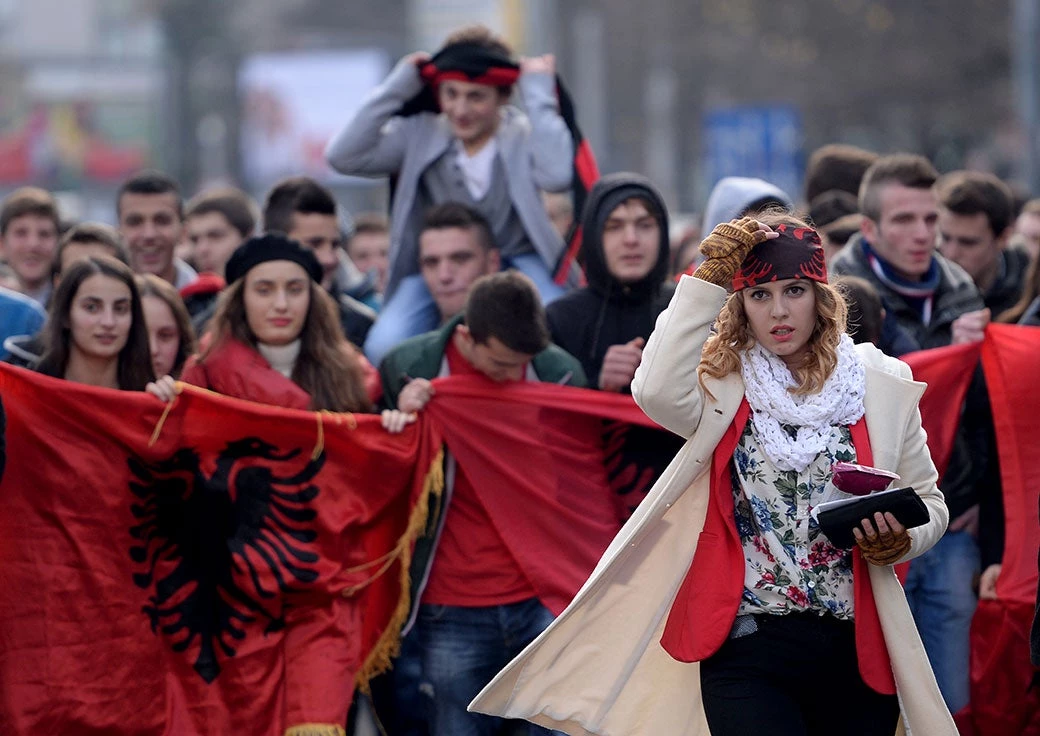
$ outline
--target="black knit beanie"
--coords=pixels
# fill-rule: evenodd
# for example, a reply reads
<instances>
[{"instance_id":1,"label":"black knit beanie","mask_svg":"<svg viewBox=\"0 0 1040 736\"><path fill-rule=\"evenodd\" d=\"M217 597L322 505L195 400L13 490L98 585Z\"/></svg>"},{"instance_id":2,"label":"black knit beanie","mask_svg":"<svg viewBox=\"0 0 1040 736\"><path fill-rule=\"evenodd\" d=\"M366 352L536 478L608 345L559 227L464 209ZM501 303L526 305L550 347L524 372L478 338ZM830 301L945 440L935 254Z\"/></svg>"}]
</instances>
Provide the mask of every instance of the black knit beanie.
<instances>
[{"instance_id":1,"label":"black knit beanie","mask_svg":"<svg viewBox=\"0 0 1040 736\"><path fill-rule=\"evenodd\" d=\"M228 261L225 268L226 282L230 284L242 277L250 270L261 263L278 260L287 260L300 265L314 281L320 284L323 276L323 270L314 253L281 233L270 232L261 236L253 237L246 241L235 250Z\"/></svg>"}]
</instances>

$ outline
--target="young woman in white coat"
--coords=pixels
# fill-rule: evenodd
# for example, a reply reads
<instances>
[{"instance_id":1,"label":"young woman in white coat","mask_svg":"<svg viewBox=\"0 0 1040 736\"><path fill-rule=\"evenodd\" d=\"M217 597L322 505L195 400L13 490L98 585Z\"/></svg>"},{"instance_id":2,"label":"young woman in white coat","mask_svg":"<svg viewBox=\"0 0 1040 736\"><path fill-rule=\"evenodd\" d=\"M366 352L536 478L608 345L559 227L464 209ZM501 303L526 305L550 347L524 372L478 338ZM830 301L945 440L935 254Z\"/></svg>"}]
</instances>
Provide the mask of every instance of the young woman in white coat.
<instances>
[{"instance_id":1,"label":"young woman in white coat","mask_svg":"<svg viewBox=\"0 0 1040 736\"><path fill-rule=\"evenodd\" d=\"M942 701L893 567L931 548L949 521L917 407L924 386L912 381L909 367L869 346L854 346L844 332L846 306L827 278L818 234L799 220L777 217L720 224L700 246L706 260L693 276L683 278L648 343L633 384L633 397L652 419L687 439L686 445L606 553L569 608L480 694L471 708L526 719L573 734L724 736L752 733L867 736L901 733L953 736L957 731ZM862 521L852 551L833 547L810 514L815 505L834 494L832 465L841 460L898 472L901 486L912 486L930 511L929 523L907 530L889 514Z\"/></svg>"}]
</instances>

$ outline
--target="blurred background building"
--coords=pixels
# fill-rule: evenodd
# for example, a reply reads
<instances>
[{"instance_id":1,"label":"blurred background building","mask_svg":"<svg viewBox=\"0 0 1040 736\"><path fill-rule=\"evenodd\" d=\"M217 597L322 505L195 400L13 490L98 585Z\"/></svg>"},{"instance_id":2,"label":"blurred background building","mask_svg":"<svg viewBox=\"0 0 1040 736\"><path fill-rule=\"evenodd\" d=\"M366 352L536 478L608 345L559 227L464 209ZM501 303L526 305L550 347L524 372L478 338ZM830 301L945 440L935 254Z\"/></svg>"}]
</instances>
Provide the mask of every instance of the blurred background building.
<instances>
[{"instance_id":1,"label":"blurred background building","mask_svg":"<svg viewBox=\"0 0 1040 736\"><path fill-rule=\"evenodd\" d=\"M991 170L1034 195L1040 194L1037 45L1040 34L1040 0L802 0L793 4L755 0L301 0L0 0L0 195L28 181L60 192L68 216L111 220L114 188L130 171L152 165L176 175L188 195L209 184L233 182L260 196L281 176L306 172L329 180L349 208L379 207L385 202L385 184L334 177L320 158L325 142L400 56L419 47L433 51L454 27L480 21L503 33L522 53L556 52L563 77L577 101L579 120L604 170L641 170L660 184L673 208L699 210L715 180L727 174L761 175L798 194L805 158L816 146L841 140L881 152L904 150L924 153L943 170L964 167Z\"/></svg>"}]
</instances>

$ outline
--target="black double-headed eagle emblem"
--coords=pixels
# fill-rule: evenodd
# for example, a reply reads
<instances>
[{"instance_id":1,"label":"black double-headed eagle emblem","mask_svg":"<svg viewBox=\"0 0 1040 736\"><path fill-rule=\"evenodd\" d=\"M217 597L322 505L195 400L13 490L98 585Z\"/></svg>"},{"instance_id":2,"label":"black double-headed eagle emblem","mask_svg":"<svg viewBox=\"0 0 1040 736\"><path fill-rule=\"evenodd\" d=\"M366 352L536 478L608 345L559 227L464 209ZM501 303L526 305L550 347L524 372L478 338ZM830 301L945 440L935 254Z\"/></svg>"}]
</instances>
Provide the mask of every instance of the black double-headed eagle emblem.
<instances>
[{"instance_id":1,"label":"black double-headed eagle emblem","mask_svg":"<svg viewBox=\"0 0 1040 736\"><path fill-rule=\"evenodd\" d=\"M149 616L153 632L163 635L175 652L196 651L194 668L208 684L220 674L220 660L235 656L238 645L247 637L248 625L258 620L266 622L265 634L283 627L279 597L317 579L313 501L320 491L312 482L325 463L324 451L292 475L277 473L301 453L298 448L281 454L278 448L253 436L228 442L217 458L213 474L205 474L197 451L183 447L167 459L149 464L133 456L128 461L133 476L129 485L135 499L131 509L137 523L129 530L134 541L129 553L138 570L133 576L134 584L151 592L142 612Z\"/></svg>"}]
</instances>

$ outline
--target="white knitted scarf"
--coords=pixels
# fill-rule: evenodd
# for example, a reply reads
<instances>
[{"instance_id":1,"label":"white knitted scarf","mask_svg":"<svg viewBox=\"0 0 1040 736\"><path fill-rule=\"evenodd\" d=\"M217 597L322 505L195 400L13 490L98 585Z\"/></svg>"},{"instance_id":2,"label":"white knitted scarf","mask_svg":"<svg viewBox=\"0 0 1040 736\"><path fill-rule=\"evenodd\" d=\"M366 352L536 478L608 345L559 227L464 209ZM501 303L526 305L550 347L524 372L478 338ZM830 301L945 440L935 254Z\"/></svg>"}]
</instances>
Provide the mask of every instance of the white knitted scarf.
<instances>
[{"instance_id":1,"label":"white knitted scarf","mask_svg":"<svg viewBox=\"0 0 1040 736\"><path fill-rule=\"evenodd\" d=\"M764 452L778 469L784 471L804 471L818 454L825 451L832 426L852 425L864 415L865 371L851 339L842 334L837 353L837 365L818 394L794 395L788 389L797 384L783 361L757 343L741 354L741 364L746 397L752 410L753 429ZM780 424L796 427L797 431L793 437Z\"/></svg>"}]
</instances>

